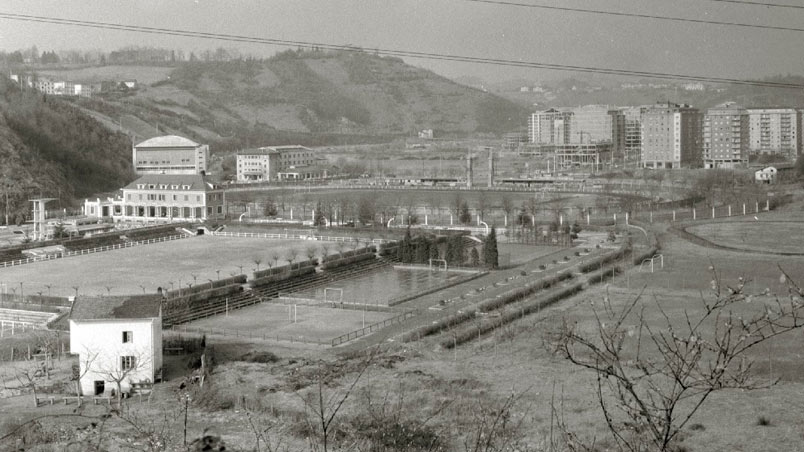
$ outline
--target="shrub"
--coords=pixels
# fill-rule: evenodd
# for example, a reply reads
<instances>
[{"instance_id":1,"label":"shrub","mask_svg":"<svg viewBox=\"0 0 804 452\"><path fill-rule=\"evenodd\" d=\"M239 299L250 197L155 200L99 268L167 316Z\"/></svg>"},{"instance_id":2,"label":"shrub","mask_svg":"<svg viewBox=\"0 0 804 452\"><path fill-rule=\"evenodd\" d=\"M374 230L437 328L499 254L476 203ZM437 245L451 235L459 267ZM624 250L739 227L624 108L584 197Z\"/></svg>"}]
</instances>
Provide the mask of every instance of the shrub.
<instances>
[{"instance_id":1,"label":"shrub","mask_svg":"<svg viewBox=\"0 0 804 452\"><path fill-rule=\"evenodd\" d=\"M540 264L538 268L541 270L546 270L546 265L542 264Z\"/></svg>"},{"instance_id":2,"label":"shrub","mask_svg":"<svg viewBox=\"0 0 804 452\"><path fill-rule=\"evenodd\" d=\"M523 270L521 271L520 272L520 276L527 276L527 272Z\"/></svg>"},{"instance_id":3,"label":"shrub","mask_svg":"<svg viewBox=\"0 0 804 452\"><path fill-rule=\"evenodd\" d=\"M260 363L265 363L263 364L279 362L280 358L277 355L269 351L260 351L258 352L251 352L247 353L240 357L239 361L247 362Z\"/></svg>"},{"instance_id":4,"label":"shrub","mask_svg":"<svg viewBox=\"0 0 804 452\"><path fill-rule=\"evenodd\" d=\"M771 424L771 420L763 415L758 418L757 423L758 426L770 426Z\"/></svg>"}]
</instances>

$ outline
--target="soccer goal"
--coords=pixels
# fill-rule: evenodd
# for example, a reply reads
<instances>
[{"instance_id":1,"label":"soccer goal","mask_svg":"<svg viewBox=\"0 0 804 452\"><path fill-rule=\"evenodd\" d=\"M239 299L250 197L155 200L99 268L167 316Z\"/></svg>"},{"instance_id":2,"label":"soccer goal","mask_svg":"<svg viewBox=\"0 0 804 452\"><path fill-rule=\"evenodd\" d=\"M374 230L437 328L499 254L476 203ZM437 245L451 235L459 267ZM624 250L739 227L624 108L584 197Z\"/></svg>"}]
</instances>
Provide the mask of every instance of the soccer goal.
<instances>
[{"instance_id":1,"label":"soccer goal","mask_svg":"<svg viewBox=\"0 0 804 452\"><path fill-rule=\"evenodd\" d=\"M343 299L343 288L338 288L328 287L324 289L324 301L327 302L338 303L342 303ZM330 293L332 293L332 298L330 297Z\"/></svg>"},{"instance_id":2,"label":"soccer goal","mask_svg":"<svg viewBox=\"0 0 804 452\"><path fill-rule=\"evenodd\" d=\"M649 268L651 273L653 273L655 269L656 263L658 261L660 269L663 269L664 263L663 255L657 254L652 257L643 260L640 266L640 272L644 272Z\"/></svg>"},{"instance_id":3,"label":"soccer goal","mask_svg":"<svg viewBox=\"0 0 804 452\"><path fill-rule=\"evenodd\" d=\"M434 268L433 267L434 262L436 265L436 269L438 269L442 268L442 263L443 265L443 271L447 271L448 267L447 265L447 261L443 259L429 259L429 269L431 272Z\"/></svg>"}]
</instances>

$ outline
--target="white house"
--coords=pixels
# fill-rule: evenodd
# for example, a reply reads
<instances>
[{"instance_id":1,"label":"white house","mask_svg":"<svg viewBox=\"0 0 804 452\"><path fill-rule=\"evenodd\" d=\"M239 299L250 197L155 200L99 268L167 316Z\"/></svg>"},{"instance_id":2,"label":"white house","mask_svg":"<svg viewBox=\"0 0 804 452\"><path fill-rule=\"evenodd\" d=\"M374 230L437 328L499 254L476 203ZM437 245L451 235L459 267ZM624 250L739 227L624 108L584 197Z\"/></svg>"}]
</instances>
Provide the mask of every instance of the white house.
<instances>
[{"instance_id":1,"label":"white house","mask_svg":"<svg viewBox=\"0 0 804 452\"><path fill-rule=\"evenodd\" d=\"M82 395L110 395L115 391L130 392L133 383L152 383L161 375L162 363L162 329L161 306L159 299L139 297L97 298L81 298L75 300L70 313L70 352L79 355L80 365L80 386Z\"/></svg>"},{"instance_id":2,"label":"white house","mask_svg":"<svg viewBox=\"0 0 804 452\"><path fill-rule=\"evenodd\" d=\"M755 172L755 181L758 183L772 184L776 182L777 175L778 171L775 167L770 166Z\"/></svg>"}]
</instances>

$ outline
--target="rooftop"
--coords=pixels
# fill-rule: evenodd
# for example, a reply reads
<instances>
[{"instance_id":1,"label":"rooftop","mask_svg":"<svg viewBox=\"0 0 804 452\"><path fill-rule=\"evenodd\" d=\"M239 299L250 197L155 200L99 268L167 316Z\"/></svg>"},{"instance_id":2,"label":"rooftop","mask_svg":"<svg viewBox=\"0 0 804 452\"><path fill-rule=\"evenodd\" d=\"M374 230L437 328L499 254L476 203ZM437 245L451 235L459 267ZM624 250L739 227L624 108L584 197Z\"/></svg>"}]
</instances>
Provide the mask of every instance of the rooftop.
<instances>
[{"instance_id":1,"label":"rooftop","mask_svg":"<svg viewBox=\"0 0 804 452\"><path fill-rule=\"evenodd\" d=\"M192 147L194 148L200 145L186 138L174 135L168 135L166 136L161 136L152 138L144 141L136 145L137 148L146 147Z\"/></svg>"},{"instance_id":2,"label":"rooftop","mask_svg":"<svg viewBox=\"0 0 804 452\"><path fill-rule=\"evenodd\" d=\"M163 174L148 174L140 177L123 188L124 189L137 189L139 184L152 185L158 187L161 185L167 185L168 187L172 185L189 186L189 190L198 191L207 191L215 188L215 184L210 180L204 176L195 174L191 175Z\"/></svg>"},{"instance_id":3,"label":"rooftop","mask_svg":"<svg viewBox=\"0 0 804 452\"><path fill-rule=\"evenodd\" d=\"M83 297L79 296L74 303L70 313L70 320L131 319L141 319L156 318L160 316L161 301L158 296L109 297Z\"/></svg>"},{"instance_id":4,"label":"rooftop","mask_svg":"<svg viewBox=\"0 0 804 452\"><path fill-rule=\"evenodd\" d=\"M312 151L312 149L299 145L285 145L281 146L266 146L258 148L252 149L248 149L242 150L237 152L237 155L256 155L277 154L283 151L290 151L297 150Z\"/></svg>"}]
</instances>

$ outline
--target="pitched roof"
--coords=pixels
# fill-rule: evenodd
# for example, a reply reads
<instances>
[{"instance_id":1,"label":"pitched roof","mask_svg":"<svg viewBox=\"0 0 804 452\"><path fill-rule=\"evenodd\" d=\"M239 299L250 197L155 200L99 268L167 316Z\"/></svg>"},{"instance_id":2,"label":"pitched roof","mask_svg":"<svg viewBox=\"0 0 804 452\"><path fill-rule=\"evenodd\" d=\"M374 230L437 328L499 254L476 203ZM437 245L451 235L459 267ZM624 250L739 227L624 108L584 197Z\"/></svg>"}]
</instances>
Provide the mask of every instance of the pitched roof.
<instances>
[{"instance_id":1,"label":"pitched roof","mask_svg":"<svg viewBox=\"0 0 804 452\"><path fill-rule=\"evenodd\" d=\"M124 189L137 189L140 184L157 186L157 190L160 185L167 185L169 190L171 185L190 186L189 190L196 191L207 191L215 188L214 184L201 175L193 174L147 174L140 177L123 188Z\"/></svg>"},{"instance_id":2,"label":"pitched roof","mask_svg":"<svg viewBox=\"0 0 804 452\"><path fill-rule=\"evenodd\" d=\"M70 313L70 319L75 320L129 319L146 319L159 317L161 304L160 298L156 296L103 297L87 297L79 296L74 303Z\"/></svg>"},{"instance_id":3,"label":"pitched roof","mask_svg":"<svg viewBox=\"0 0 804 452\"><path fill-rule=\"evenodd\" d=\"M200 145L186 138L174 135L168 135L166 136L161 136L152 138L144 141L136 145L137 148L144 147L192 147L194 148Z\"/></svg>"}]
</instances>

